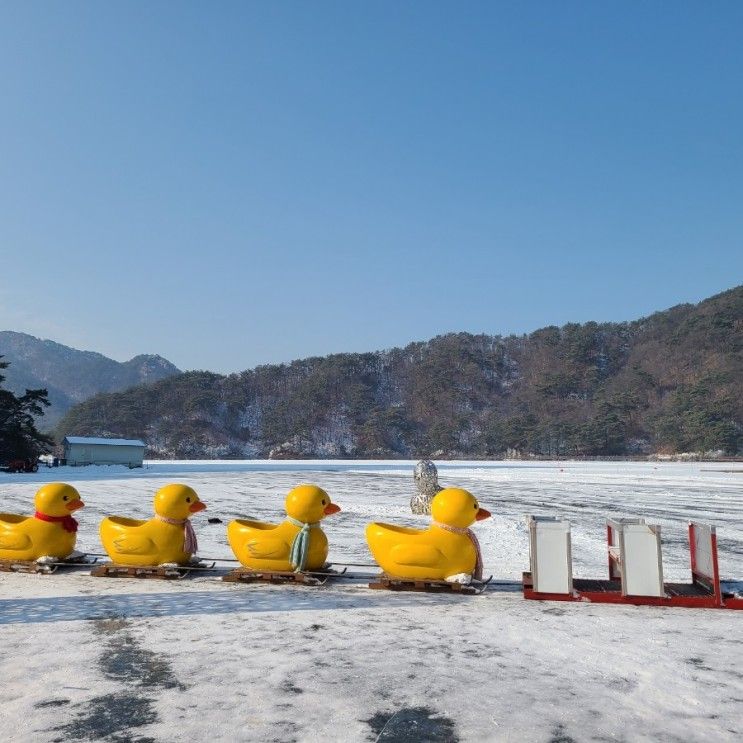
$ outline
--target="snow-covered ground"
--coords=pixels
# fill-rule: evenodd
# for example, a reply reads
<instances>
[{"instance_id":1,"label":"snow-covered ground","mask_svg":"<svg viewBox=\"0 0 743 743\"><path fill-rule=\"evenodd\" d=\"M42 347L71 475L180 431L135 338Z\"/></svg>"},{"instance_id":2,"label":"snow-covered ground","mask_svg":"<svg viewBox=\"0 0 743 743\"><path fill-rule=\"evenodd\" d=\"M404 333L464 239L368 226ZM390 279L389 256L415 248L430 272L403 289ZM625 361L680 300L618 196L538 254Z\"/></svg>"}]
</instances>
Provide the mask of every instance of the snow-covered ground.
<instances>
[{"instance_id":1,"label":"snow-covered ground","mask_svg":"<svg viewBox=\"0 0 743 743\"><path fill-rule=\"evenodd\" d=\"M19 741L445 741L740 740L743 734L743 612L525 602L514 582L529 565L524 513L561 515L572 521L574 572L581 577L605 577L605 517L638 515L663 526L665 579L688 580L687 519L717 524L722 577L743 579L743 466L726 464L547 463L440 463L440 482L469 488L495 516L475 526L482 543L487 572L504 581L478 598L370 591L362 578L320 588L229 585L207 575L177 582L95 579L81 572L41 576L0 573L0 723L4 740ZM428 519L409 515L413 462L157 462L134 472L121 468L49 469L34 475L0 475L0 510L27 513L39 483L60 478L76 486L88 506L80 513L79 549L100 552L96 526L105 513L149 517L153 492L168 481L183 481L196 489L209 508L194 518L202 556L231 557L223 530L233 517L280 519L284 494L298 482L309 481L325 487L344 511L325 522L333 560L370 563L362 533L365 522L376 519L421 525ZM216 515L225 523L206 523Z\"/></svg>"}]
</instances>

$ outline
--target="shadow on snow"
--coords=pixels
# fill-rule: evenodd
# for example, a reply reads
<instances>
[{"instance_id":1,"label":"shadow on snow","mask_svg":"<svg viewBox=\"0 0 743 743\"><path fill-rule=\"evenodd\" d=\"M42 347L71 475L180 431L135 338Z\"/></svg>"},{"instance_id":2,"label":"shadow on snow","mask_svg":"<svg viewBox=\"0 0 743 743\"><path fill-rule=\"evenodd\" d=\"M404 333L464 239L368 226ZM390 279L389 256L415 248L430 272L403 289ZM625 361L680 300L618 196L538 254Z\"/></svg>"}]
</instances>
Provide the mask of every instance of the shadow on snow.
<instances>
[{"instance_id":1,"label":"shadow on snow","mask_svg":"<svg viewBox=\"0 0 743 743\"><path fill-rule=\"evenodd\" d=\"M234 592L194 591L179 593L145 593L87 596L74 596L0 599L0 625L43 623L65 621L95 620L116 617L135 618L243 613L339 610L382 607L436 605L461 603L461 598L407 594L375 593L348 596L335 592L269 590L253 588Z\"/></svg>"}]
</instances>

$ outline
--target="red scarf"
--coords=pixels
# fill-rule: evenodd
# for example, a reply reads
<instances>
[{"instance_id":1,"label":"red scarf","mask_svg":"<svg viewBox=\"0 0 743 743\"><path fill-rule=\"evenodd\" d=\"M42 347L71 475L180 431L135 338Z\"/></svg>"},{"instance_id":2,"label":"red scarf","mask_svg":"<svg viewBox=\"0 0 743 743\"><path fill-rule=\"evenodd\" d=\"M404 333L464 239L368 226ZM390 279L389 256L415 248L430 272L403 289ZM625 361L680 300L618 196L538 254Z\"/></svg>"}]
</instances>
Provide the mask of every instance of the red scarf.
<instances>
[{"instance_id":1,"label":"red scarf","mask_svg":"<svg viewBox=\"0 0 743 743\"><path fill-rule=\"evenodd\" d=\"M78 529L78 521L70 515L62 516L50 516L37 511L36 511L34 515L37 519L47 522L56 523L61 523L65 531L72 533L76 533Z\"/></svg>"}]
</instances>

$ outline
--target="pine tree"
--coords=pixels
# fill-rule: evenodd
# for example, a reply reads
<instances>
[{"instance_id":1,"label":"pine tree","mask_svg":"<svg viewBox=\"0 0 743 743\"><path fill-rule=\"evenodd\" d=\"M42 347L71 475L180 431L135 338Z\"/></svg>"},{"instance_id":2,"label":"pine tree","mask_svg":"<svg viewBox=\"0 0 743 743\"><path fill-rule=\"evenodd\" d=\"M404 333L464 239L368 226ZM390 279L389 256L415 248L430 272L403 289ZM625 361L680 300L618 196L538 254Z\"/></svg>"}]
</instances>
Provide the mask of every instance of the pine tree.
<instances>
[{"instance_id":1,"label":"pine tree","mask_svg":"<svg viewBox=\"0 0 743 743\"><path fill-rule=\"evenodd\" d=\"M0 387L0 463L21 459L35 460L42 453L47 452L53 443L52 439L37 430L34 416L44 415L44 408L49 405L47 389L26 390L24 395L18 396ZM8 367L10 363L0 360L0 386L5 379L1 372Z\"/></svg>"}]
</instances>

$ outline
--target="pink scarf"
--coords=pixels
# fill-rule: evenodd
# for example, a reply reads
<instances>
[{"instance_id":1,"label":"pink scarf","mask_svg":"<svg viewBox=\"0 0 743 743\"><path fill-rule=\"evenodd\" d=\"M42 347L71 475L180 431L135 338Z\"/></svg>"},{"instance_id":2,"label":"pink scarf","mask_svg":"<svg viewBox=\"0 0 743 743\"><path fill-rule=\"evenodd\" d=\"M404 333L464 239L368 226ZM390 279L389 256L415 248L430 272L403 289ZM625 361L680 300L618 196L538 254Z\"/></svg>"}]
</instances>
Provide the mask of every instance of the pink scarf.
<instances>
[{"instance_id":1,"label":"pink scarf","mask_svg":"<svg viewBox=\"0 0 743 743\"><path fill-rule=\"evenodd\" d=\"M198 545L196 535L192 525L189 519L178 520L172 519L157 515L158 519L166 523L177 526L182 525L184 528L184 541L183 550L185 553L192 554L196 553L198 549Z\"/></svg>"},{"instance_id":2,"label":"pink scarf","mask_svg":"<svg viewBox=\"0 0 743 743\"><path fill-rule=\"evenodd\" d=\"M437 527L450 532L467 536L471 541L476 552L476 562L473 574L473 579L480 581L483 579L483 563L480 545L475 533L470 528L462 528L448 525L434 521L433 525Z\"/></svg>"}]
</instances>

